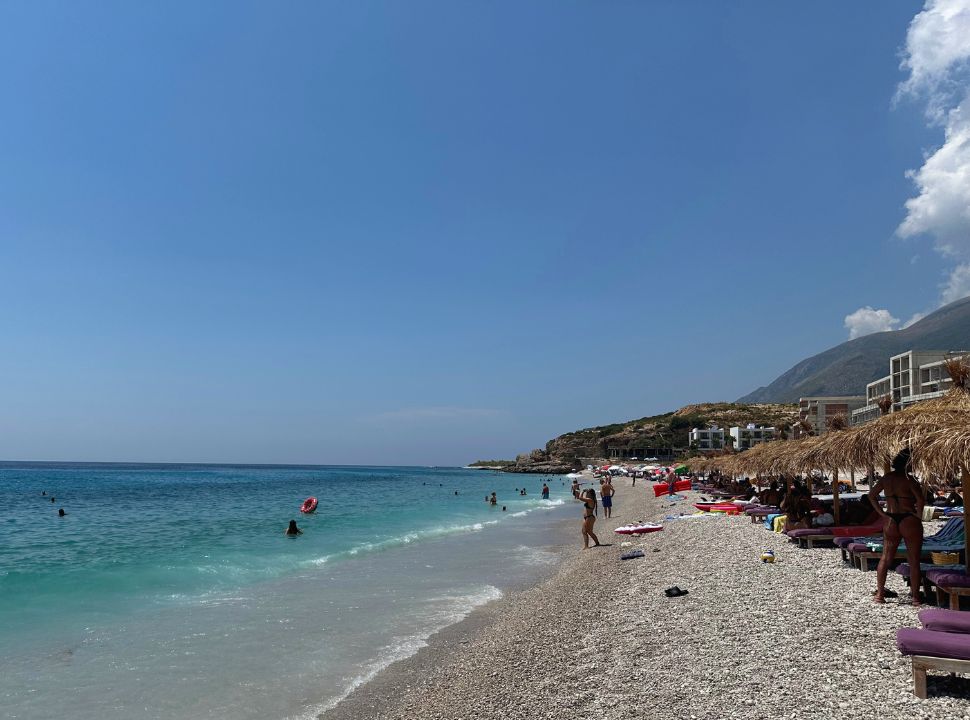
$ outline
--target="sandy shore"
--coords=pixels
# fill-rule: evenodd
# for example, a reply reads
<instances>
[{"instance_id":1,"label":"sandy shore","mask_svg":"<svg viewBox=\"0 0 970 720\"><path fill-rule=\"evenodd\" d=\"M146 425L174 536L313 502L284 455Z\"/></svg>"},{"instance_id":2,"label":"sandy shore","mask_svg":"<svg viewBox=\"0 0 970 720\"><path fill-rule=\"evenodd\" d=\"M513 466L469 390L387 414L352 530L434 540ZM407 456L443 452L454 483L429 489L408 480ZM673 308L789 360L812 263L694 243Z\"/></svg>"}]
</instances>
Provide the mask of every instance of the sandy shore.
<instances>
[{"instance_id":1,"label":"sandy shore","mask_svg":"<svg viewBox=\"0 0 970 720\"><path fill-rule=\"evenodd\" d=\"M622 718L659 715L670 718L970 718L970 679L931 676L929 701L913 697L909 663L894 648L895 629L917 624L915 608L897 604L873 605L874 575L843 566L837 550L801 550L743 517L667 521L664 531L632 540L647 556L621 562L621 538L611 529L632 520L662 520L666 514L692 511L691 503L652 498L648 483L619 480L614 519L596 523L604 548L581 550L578 503L574 545L563 547L563 562L552 579L491 604L434 637L416 656L393 665L322 717L328 720L375 718L423 719ZM662 591L673 584L690 591L684 598L667 598ZM762 550L774 549L777 559L773 565L759 562ZM891 575L890 586L903 591L901 578Z\"/></svg>"}]
</instances>

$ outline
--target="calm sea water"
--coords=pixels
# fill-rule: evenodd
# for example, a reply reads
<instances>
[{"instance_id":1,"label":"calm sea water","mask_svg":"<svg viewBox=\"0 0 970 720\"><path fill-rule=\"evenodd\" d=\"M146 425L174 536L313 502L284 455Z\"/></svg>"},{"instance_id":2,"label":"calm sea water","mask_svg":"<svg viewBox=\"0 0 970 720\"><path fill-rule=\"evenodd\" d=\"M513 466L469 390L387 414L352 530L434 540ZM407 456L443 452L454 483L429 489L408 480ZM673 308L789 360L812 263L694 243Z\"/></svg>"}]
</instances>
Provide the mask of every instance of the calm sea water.
<instances>
[{"instance_id":1,"label":"calm sea water","mask_svg":"<svg viewBox=\"0 0 970 720\"><path fill-rule=\"evenodd\" d=\"M539 499L543 478L458 469L335 467L133 466L0 464L0 707L4 718L100 720L155 718L293 718L314 716L391 662L414 653L428 636L513 586L535 580L552 566L562 518L577 514L562 478L549 478L551 500ZM299 506L308 495L320 498L316 515L300 515ZM305 534L293 540L282 535L289 519L296 519ZM483 502L492 490L499 494L498 509ZM525 485L527 497L513 491Z\"/></svg>"}]
</instances>

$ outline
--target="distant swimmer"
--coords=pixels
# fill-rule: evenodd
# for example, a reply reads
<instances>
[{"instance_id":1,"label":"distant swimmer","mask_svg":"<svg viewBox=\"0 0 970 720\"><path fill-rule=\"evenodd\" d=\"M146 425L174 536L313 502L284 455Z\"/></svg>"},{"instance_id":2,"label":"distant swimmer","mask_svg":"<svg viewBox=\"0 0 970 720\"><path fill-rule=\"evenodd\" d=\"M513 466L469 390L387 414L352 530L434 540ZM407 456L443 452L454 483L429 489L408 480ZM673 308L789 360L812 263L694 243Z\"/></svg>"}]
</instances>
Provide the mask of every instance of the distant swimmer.
<instances>
[{"instance_id":1,"label":"distant swimmer","mask_svg":"<svg viewBox=\"0 0 970 720\"><path fill-rule=\"evenodd\" d=\"M507 506L502 506L502 511L505 512L507 508L505 507Z\"/></svg>"},{"instance_id":2,"label":"distant swimmer","mask_svg":"<svg viewBox=\"0 0 970 720\"><path fill-rule=\"evenodd\" d=\"M527 494L527 492L525 488L523 488L522 490L521 488L520 495L522 496L526 496Z\"/></svg>"},{"instance_id":3,"label":"distant swimmer","mask_svg":"<svg viewBox=\"0 0 970 720\"><path fill-rule=\"evenodd\" d=\"M43 491L42 494L42 496L46 496L47 495L46 491Z\"/></svg>"},{"instance_id":4,"label":"distant swimmer","mask_svg":"<svg viewBox=\"0 0 970 720\"><path fill-rule=\"evenodd\" d=\"M497 505L497 497L495 492L492 492L491 496L489 500L490 504L493 506Z\"/></svg>"},{"instance_id":5,"label":"distant swimmer","mask_svg":"<svg viewBox=\"0 0 970 720\"><path fill-rule=\"evenodd\" d=\"M541 495L542 499L548 500L550 495L550 490L547 484L544 483L542 488Z\"/></svg>"},{"instance_id":6,"label":"distant swimmer","mask_svg":"<svg viewBox=\"0 0 970 720\"><path fill-rule=\"evenodd\" d=\"M453 493L457 496L459 494L457 490Z\"/></svg>"},{"instance_id":7,"label":"distant swimmer","mask_svg":"<svg viewBox=\"0 0 970 720\"><path fill-rule=\"evenodd\" d=\"M58 516L60 517L64 517L66 514L65 510L62 508L61 507L58 511Z\"/></svg>"},{"instance_id":8,"label":"distant swimmer","mask_svg":"<svg viewBox=\"0 0 970 720\"><path fill-rule=\"evenodd\" d=\"M50 499L51 503L55 503L56 499L56 498L52 496Z\"/></svg>"},{"instance_id":9,"label":"distant swimmer","mask_svg":"<svg viewBox=\"0 0 970 720\"><path fill-rule=\"evenodd\" d=\"M297 525L295 520L290 520L287 529L283 532L287 536L294 537L303 534L302 530L299 529Z\"/></svg>"}]
</instances>

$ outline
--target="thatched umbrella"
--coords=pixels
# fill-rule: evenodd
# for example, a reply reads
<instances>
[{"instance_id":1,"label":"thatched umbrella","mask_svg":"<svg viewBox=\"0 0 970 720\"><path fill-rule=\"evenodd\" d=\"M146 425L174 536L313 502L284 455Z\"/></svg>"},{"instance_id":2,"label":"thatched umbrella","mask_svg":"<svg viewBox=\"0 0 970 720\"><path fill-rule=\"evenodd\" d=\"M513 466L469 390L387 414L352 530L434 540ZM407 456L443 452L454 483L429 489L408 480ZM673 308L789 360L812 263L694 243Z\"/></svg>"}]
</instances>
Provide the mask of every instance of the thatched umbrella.
<instances>
[{"instance_id":1,"label":"thatched umbrella","mask_svg":"<svg viewBox=\"0 0 970 720\"><path fill-rule=\"evenodd\" d=\"M809 478L812 470L819 469L832 472L833 515L836 525L839 521L838 464L832 462L832 456L828 449L832 443L835 436L846 432L848 426L844 416L837 416L826 421L830 432L821 436L811 436L803 438L795 443L790 452L789 465L793 471L805 471Z\"/></svg>"},{"instance_id":2,"label":"thatched umbrella","mask_svg":"<svg viewBox=\"0 0 970 720\"><path fill-rule=\"evenodd\" d=\"M924 484L933 484L934 476L945 477L961 472L965 498L970 495L970 446L966 428L970 427L970 362L962 357L945 362L954 386L942 396L917 403L899 412L887 414L865 425L824 438L815 450L815 460L828 467L873 466L878 463L886 466L899 451L908 447L912 454L912 467L922 475ZM967 536L966 557L970 559L970 535Z\"/></svg>"},{"instance_id":3,"label":"thatched umbrella","mask_svg":"<svg viewBox=\"0 0 970 720\"><path fill-rule=\"evenodd\" d=\"M868 424L822 436L808 457L801 458L803 462L812 462L818 467L837 468L869 467L879 464L886 466L901 449L910 447L913 457L913 467L926 477L939 471L936 467L936 454L924 448L927 438L940 429L957 427L970 422L970 365L965 359L948 360L946 365L955 386L941 397L917 403L902 411L883 415ZM886 403L881 399L880 408Z\"/></svg>"}]
</instances>

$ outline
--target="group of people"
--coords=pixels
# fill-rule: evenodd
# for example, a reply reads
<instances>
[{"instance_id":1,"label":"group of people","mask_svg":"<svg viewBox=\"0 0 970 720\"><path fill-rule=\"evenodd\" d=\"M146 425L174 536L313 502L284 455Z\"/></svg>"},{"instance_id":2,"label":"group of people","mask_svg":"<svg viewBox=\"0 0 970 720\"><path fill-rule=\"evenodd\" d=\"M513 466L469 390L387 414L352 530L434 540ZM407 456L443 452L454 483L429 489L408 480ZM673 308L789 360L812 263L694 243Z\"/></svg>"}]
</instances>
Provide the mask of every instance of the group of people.
<instances>
[{"instance_id":1,"label":"group of people","mask_svg":"<svg viewBox=\"0 0 970 720\"><path fill-rule=\"evenodd\" d=\"M496 492L493 491L490 495L485 495L485 502L493 506L497 506L498 502ZM547 483L543 483L540 496L543 500L548 500L550 496L550 489ZM527 491L524 487L520 489L516 487L515 491L521 496L527 496ZM507 510L507 506L502 506L503 511Z\"/></svg>"},{"instance_id":2,"label":"group of people","mask_svg":"<svg viewBox=\"0 0 970 720\"><path fill-rule=\"evenodd\" d=\"M58 509L58 517L65 517L67 513L66 512L63 507ZM50 501L52 504L56 503L56 496L50 496ZM47 491L42 491L41 495L45 497L47 496Z\"/></svg>"},{"instance_id":3,"label":"group of people","mask_svg":"<svg viewBox=\"0 0 970 720\"><path fill-rule=\"evenodd\" d=\"M849 503L842 512L839 524L866 526L883 522L883 549L876 575L877 587L873 594L873 602L884 603L887 596L886 581L889 570L893 567L900 544L904 541L910 570L910 604L921 605L921 575L920 568L923 540L923 508L928 505L955 507L963 505L963 498L952 483L949 494L924 489L911 471L911 452L904 448L891 462L890 470L881 477L874 473L867 480L870 490L856 503ZM765 505L778 506L784 516L785 531L825 524L826 510L820 500L812 497L810 486L799 476L793 480L789 488L774 481L758 494L758 501ZM747 478L737 481L722 478L719 487L745 495L750 483ZM880 496L884 496L885 508L880 501Z\"/></svg>"}]
</instances>

